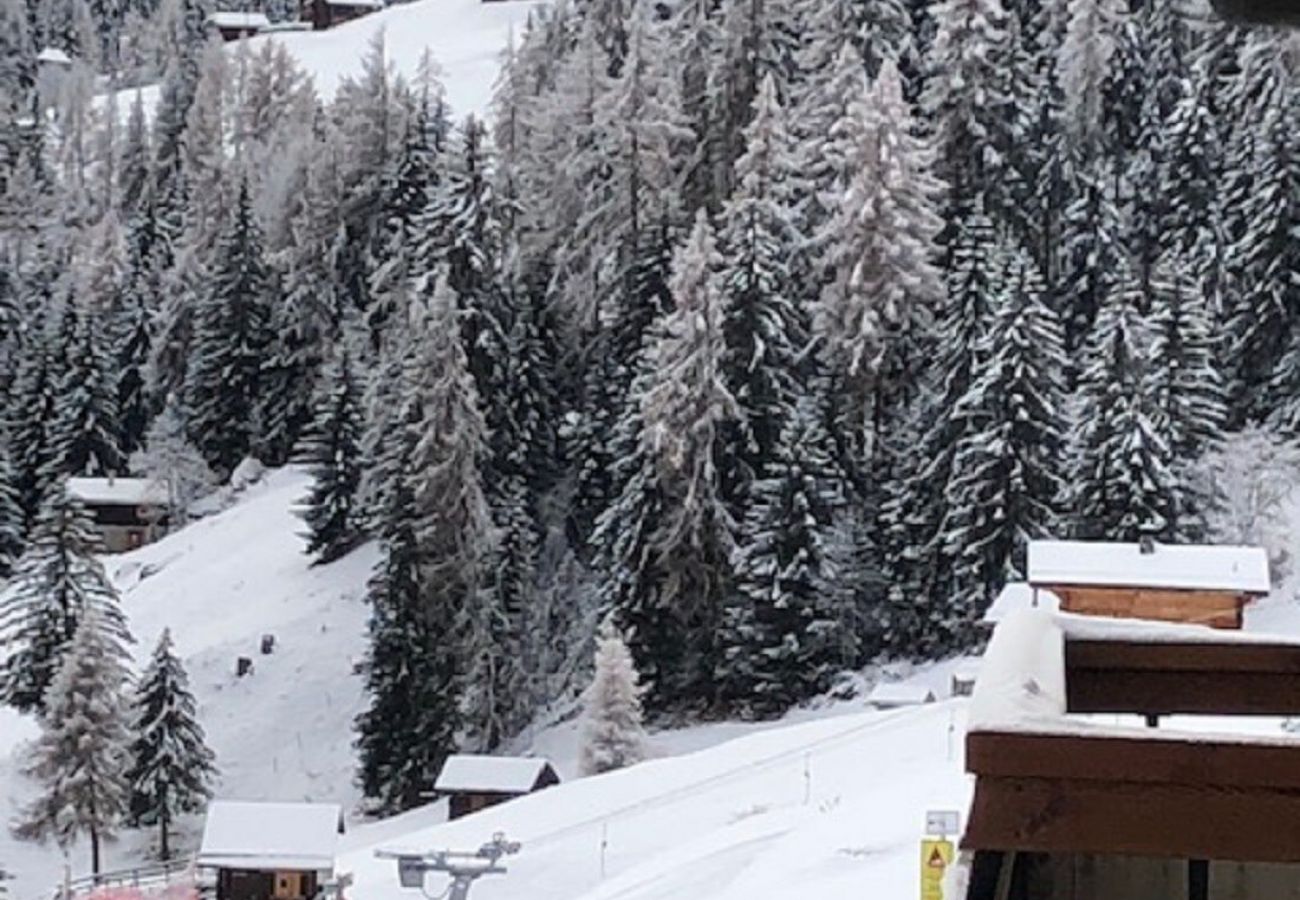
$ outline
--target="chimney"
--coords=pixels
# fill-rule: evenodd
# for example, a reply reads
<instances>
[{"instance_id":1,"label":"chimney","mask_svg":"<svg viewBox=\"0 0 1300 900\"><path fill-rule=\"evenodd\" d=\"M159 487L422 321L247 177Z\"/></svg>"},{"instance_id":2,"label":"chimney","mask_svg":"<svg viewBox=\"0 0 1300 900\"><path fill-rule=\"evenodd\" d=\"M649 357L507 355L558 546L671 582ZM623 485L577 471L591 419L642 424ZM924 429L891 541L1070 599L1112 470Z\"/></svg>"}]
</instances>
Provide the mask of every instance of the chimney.
<instances>
[{"instance_id":1,"label":"chimney","mask_svg":"<svg viewBox=\"0 0 1300 900\"><path fill-rule=\"evenodd\" d=\"M1139 550L1142 555L1152 555L1155 551L1155 544L1153 538L1149 535L1142 535L1139 541Z\"/></svg>"}]
</instances>

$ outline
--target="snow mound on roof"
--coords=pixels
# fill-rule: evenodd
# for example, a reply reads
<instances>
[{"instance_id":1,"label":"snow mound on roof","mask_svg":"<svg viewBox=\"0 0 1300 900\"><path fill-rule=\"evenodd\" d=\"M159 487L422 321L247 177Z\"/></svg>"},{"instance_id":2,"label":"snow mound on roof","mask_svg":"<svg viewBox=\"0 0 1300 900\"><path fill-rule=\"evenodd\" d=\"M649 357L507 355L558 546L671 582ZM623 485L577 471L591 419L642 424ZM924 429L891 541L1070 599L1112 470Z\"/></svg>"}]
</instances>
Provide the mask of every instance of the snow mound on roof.
<instances>
[{"instance_id":1,"label":"snow mound on roof","mask_svg":"<svg viewBox=\"0 0 1300 900\"><path fill-rule=\"evenodd\" d=\"M547 760L538 758L504 757L464 754L448 756L435 785L435 790L446 792L473 791L508 793L525 793L532 789L548 764Z\"/></svg>"},{"instance_id":2,"label":"snow mound on roof","mask_svg":"<svg viewBox=\"0 0 1300 900\"><path fill-rule=\"evenodd\" d=\"M116 477L74 477L67 479L67 491L84 503L110 505L167 505L169 498L165 484L151 479Z\"/></svg>"},{"instance_id":3,"label":"snow mound on roof","mask_svg":"<svg viewBox=\"0 0 1300 900\"><path fill-rule=\"evenodd\" d=\"M1028 548L1028 583L1038 585L1061 585L1171 588L1176 589L1224 590L1266 594L1270 589L1267 553L1260 547L1155 544L1152 551L1144 554L1140 544L1079 541L1030 541Z\"/></svg>"},{"instance_id":4,"label":"snow mound on roof","mask_svg":"<svg viewBox=\"0 0 1300 900\"><path fill-rule=\"evenodd\" d=\"M1054 612L1060 609L1060 598L1049 590L1033 587L1025 582L1008 582L986 611L983 617L985 623L996 624L1019 610L1038 608Z\"/></svg>"},{"instance_id":5,"label":"snow mound on roof","mask_svg":"<svg viewBox=\"0 0 1300 900\"><path fill-rule=\"evenodd\" d=\"M202 842L197 861L200 866L226 866L260 870L290 869L301 870L333 870L343 809L337 804L281 803L226 801L214 801L209 805Z\"/></svg>"}]
</instances>

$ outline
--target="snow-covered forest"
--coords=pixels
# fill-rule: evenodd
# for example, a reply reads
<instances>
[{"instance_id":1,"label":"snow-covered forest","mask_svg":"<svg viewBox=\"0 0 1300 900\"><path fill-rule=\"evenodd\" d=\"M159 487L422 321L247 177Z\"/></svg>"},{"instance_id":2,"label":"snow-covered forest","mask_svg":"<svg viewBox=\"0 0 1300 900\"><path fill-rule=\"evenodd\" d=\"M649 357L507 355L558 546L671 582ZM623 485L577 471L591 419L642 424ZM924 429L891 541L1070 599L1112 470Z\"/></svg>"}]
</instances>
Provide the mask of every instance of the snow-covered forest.
<instances>
[{"instance_id":1,"label":"snow-covered forest","mask_svg":"<svg viewBox=\"0 0 1300 900\"><path fill-rule=\"evenodd\" d=\"M1024 539L1046 534L1129 540L1250 539L1220 494L1238 440L1269 449L1250 458L1295 459L1288 442L1300 427L1300 58L1286 33L1231 28L1179 0L742 0L560 0L535 16L505 55L490 118L459 117L445 103L433 58L411 79L394 74L380 39L327 104L280 44L210 45L202 0L116 3L99 0L0 0L0 381L6 399L0 450L0 574L7 574L62 505L65 476L131 472L167 477L185 498L232 474L245 458L310 466L316 480L302 510L311 553L324 563L373 538L382 550L370 587L369 709L357 720L360 781L378 811L416 806L449 751L494 749L587 682L596 633L606 620L625 632L651 716L774 715L829 688L838 673L881 657L936 658L972 647L983 608L1021 567ZM9 699L27 675L30 636L5 647ZM71 68L38 65L44 47L66 50ZM134 84L160 78L156 107Z\"/></svg>"}]
</instances>

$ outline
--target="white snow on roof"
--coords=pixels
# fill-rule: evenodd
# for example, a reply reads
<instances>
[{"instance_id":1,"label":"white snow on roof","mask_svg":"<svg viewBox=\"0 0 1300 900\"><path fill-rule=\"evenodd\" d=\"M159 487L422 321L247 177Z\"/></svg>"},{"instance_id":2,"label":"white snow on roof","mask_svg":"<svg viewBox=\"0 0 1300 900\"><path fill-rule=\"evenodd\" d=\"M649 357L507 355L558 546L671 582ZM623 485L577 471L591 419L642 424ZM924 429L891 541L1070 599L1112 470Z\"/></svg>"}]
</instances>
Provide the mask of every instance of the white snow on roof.
<instances>
[{"instance_id":1,"label":"white snow on roof","mask_svg":"<svg viewBox=\"0 0 1300 900\"><path fill-rule=\"evenodd\" d=\"M283 869L320 871L333 870L342 811L338 804L213 801L208 808L203 837L197 860L198 866L270 870Z\"/></svg>"},{"instance_id":2,"label":"white snow on roof","mask_svg":"<svg viewBox=\"0 0 1300 900\"><path fill-rule=\"evenodd\" d=\"M1053 612L1060 609L1060 601L1056 594L1042 588L1036 589L1025 582L1008 582L982 617L984 622L994 624L998 623L1014 612L1024 609L1038 608Z\"/></svg>"},{"instance_id":3,"label":"white snow on roof","mask_svg":"<svg viewBox=\"0 0 1300 900\"><path fill-rule=\"evenodd\" d=\"M1028 582L1035 585L1078 586L1151 587L1200 590L1227 590L1266 595L1270 589L1267 555L1262 548L1242 546L1180 545L1155 544L1152 553L1143 553L1139 544L1074 541L1031 541L1028 548Z\"/></svg>"},{"instance_id":4,"label":"white snow on roof","mask_svg":"<svg viewBox=\"0 0 1300 900\"><path fill-rule=\"evenodd\" d=\"M997 626L986 651L971 702L968 719L968 732L994 731L1042 734L1120 737L1135 737L1148 740L1195 741L1215 740L1297 746L1300 741L1291 736L1262 736L1247 729L1234 730L1235 721L1249 722L1249 717L1213 717L1214 731L1176 726L1151 729L1102 716L1081 716L1068 713L1064 652L1067 640L1119 642L1300 645L1298 638L1219 630L1207 626L1120 619L1109 619L1028 609L1012 613Z\"/></svg>"},{"instance_id":5,"label":"white snow on roof","mask_svg":"<svg viewBox=\"0 0 1300 900\"><path fill-rule=\"evenodd\" d=\"M168 493L164 484L152 479L130 478L75 477L67 479L67 489L75 497L87 504L132 506L151 505L162 506L168 504Z\"/></svg>"},{"instance_id":6,"label":"white snow on roof","mask_svg":"<svg viewBox=\"0 0 1300 900\"><path fill-rule=\"evenodd\" d=\"M876 685L866 697L867 704L879 706L902 706L919 705L936 701L935 693L923 685L895 682L881 682Z\"/></svg>"},{"instance_id":7,"label":"white snow on roof","mask_svg":"<svg viewBox=\"0 0 1300 900\"><path fill-rule=\"evenodd\" d=\"M51 47L46 47L37 55L37 61L41 63L47 63L61 65L71 65L71 59L67 53L59 48Z\"/></svg>"},{"instance_id":8,"label":"white snow on roof","mask_svg":"<svg viewBox=\"0 0 1300 900\"><path fill-rule=\"evenodd\" d=\"M386 5L380 0L327 0L328 5L342 7L380 9Z\"/></svg>"},{"instance_id":9,"label":"white snow on roof","mask_svg":"<svg viewBox=\"0 0 1300 900\"><path fill-rule=\"evenodd\" d=\"M234 11L217 11L212 13L207 17L206 22L210 25L220 29L234 29L254 31L264 29L270 24L268 19L264 14L258 13Z\"/></svg>"},{"instance_id":10,"label":"white snow on roof","mask_svg":"<svg viewBox=\"0 0 1300 900\"><path fill-rule=\"evenodd\" d=\"M549 761L541 758L503 757L461 754L451 756L446 760L435 785L435 791L458 792L473 791L520 794L530 792Z\"/></svg>"}]
</instances>

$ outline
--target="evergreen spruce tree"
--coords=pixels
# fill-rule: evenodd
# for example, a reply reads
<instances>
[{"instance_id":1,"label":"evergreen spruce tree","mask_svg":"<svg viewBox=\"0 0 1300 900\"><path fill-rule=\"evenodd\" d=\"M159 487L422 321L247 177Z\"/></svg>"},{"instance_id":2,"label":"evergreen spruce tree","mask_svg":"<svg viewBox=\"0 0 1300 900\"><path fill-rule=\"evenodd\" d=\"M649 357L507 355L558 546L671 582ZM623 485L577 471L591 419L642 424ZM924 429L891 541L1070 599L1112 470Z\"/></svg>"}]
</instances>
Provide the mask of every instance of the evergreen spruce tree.
<instances>
[{"instance_id":1,"label":"evergreen spruce tree","mask_svg":"<svg viewBox=\"0 0 1300 900\"><path fill-rule=\"evenodd\" d=\"M724 613L716 675L725 706L761 716L778 715L795 704L828 689L834 676L857 660L857 635L851 610L852 594L847 588L850 543L845 532L846 500L832 442L824 427L825 415L807 396L789 412L765 475L754 483L735 556L736 594Z\"/></svg>"},{"instance_id":2,"label":"evergreen spruce tree","mask_svg":"<svg viewBox=\"0 0 1300 900\"><path fill-rule=\"evenodd\" d=\"M381 557L368 586L370 648L366 668L368 707L356 719L361 788L377 812L395 813L423 804L446 757L456 752L460 718L459 649L454 611L427 595L421 563L423 552L417 534L419 514L413 483L420 407L409 394L400 419L403 425L386 444L392 470L399 473L385 493L378 517Z\"/></svg>"},{"instance_id":3,"label":"evergreen spruce tree","mask_svg":"<svg viewBox=\"0 0 1300 900\"><path fill-rule=\"evenodd\" d=\"M21 500L16 469L12 466L8 442L0 432L0 581L8 579L12 573L24 547L25 521Z\"/></svg>"},{"instance_id":4,"label":"evergreen spruce tree","mask_svg":"<svg viewBox=\"0 0 1300 900\"><path fill-rule=\"evenodd\" d=\"M40 794L22 813L14 831L22 839L44 841L52 839L65 851L83 834L90 839L92 875L101 872L101 843L113 838L127 811L130 788L125 775L129 764L129 718L125 693L129 677L122 647L114 635L117 625L98 621L99 611L88 611L66 648L66 653L44 696L41 734L33 747L23 772L40 784Z\"/></svg>"},{"instance_id":5,"label":"evergreen spruce tree","mask_svg":"<svg viewBox=\"0 0 1300 900\"><path fill-rule=\"evenodd\" d=\"M1191 264L1175 251L1168 251L1158 259L1153 270L1147 303L1153 338L1148 363L1170 450L1174 458L1184 463L1192 461L1222 443L1226 418L1223 379L1220 366L1220 343L1209 304L1191 272Z\"/></svg>"},{"instance_id":6,"label":"evergreen spruce tree","mask_svg":"<svg viewBox=\"0 0 1300 900\"><path fill-rule=\"evenodd\" d=\"M724 260L720 280L724 299L723 332L726 345L725 371L729 387L742 412L736 427L740 433L726 463L732 468L739 464L743 471L724 473L732 503L738 499L735 492L756 477L764 477L782 426L790 418L803 381L809 326L789 262L801 244L794 199L795 163L773 79L763 80L756 98L753 120L746 131L748 147L737 163L737 191L724 210Z\"/></svg>"},{"instance_id":7,"label":"evergreen spruce tree","mask_svg":"<svg viewBox=\"0 0 1300 900\"><path fill-rule=\"evenodd\" d=\"M217 776L214 753L206 746L186 672L174 652L170 630L164 630L135 692L133 761L127 777L130 788L129 817L133 825L155 825L159 831L159 855L164 860L172 859L171 832L178 816L202 811L212 795L212 785Z\"/></svg>"},{"instance_id":8,"label":"evergreen spruce tree","mask_svg":"<svg viewBox=\"0 0 1300 900\"><path fill-rule=\"evenodd\" d=\"M593 680L583 696L584 706L580 769L583 775L595 775L628 767L642 761L647 756L646 737L642 723L641 688L632 656L622 637L608 620L602 627L597 640Z\"/></svg>"},{"instance_id":9,"label":"evergreen spruce tree","mask_svg":"<svg viewBox=\"0 0 1300 900\"><path fill-rule=\"evenodd\" d=\"M1153 380L1144 363L1151 341L1150 324L1140 311L1142 293L1130 262L1117 278L1117 286L1102 307L1088 345L1080 383L1080 407L1073 444L1074 461L1070 504L1077 519L1076 530L1082 538L1134 542L1145 536L1170 541L1177 533L1180 499L1175 475L1171 469L1172 455Z\"/></svg>"},{"instance_id":10,"label":"evergreen spruce tree","mask_svg":"<svg viewBox=\"0 0 1300 900\"><path fill-rule=\"evenodd\" d=\"M1059 317L1048 303L1036 266L1026 250L1001 245L997 251L1011 256L1003 265L1006 271L992 298L992 325L984 338L969 390L957 402L953 416L964 425L955 451L947 515L942 531L944 557L953 560L953 590L942 621L935 624L950 647L974 639L976 622L1007 580L1025 577L1024 551L1027 541L1059 533L1065 477L1065 454L1068 436L1064 409L1066 360Z\"/></svg>"},{"instance_id":11,"label":"evergreen spruce tree","mask_svg":"<svg viewBox=\"0 0 1300 900\"><path fill-rule=\"evenodd\" d=\"M604 597L628 632L630 645L647 685L649 705L655 709L696 709L714 702L713 666L716 629L732 584L730 565L734 525L722 495L718 459L723 429L739 415L738 405L726 386L722 368L725 354L717 273L721 262L706 215L701 210L691 235L674 259L671 289L677 308L662 320L658 339L650 349L620 425L620 442L628 448L617 473L623 485L619 497L600 518L595 538L602 550L605 573Z\"/></svg>"},{"instance_id":12,"label":"evergreen spruce tree","mask_svg":"<svg viewBox=\"0 0 1300 900\"><path fill-rule=\"evenodd\" d=\"M305 500L302 516L308 527L306 552L321 563L332 562L348 552L362 540L361 510L357 501L361 475L361 415L359 390L348 353L345 348L339 352L324 374L312 424L297 455L299 462L307 466L313 478L312 488Z\"/></svg>"},{"instance_id":13,"label":"evergreen spruce tree","mask_svg":"<svg viewBox=\"0 0 1300 900\"><path fill-rule=\"evenodd\" d=\"M116 385L110 371L110 355L103 339L104 326L93 318L88 310L76 309L69 299L69 307L75 309L75 323L68 354L67 367L59 383L54 422L51 431L51 464L59 474L99 476L119 474L126 469L118 435L118 417Z\"/></svg>"},{"instance_id":14,"label":"evergreen spruce tree","mask_svg":"<svg viewBox=\"0 0 1300 900\"><path fill-rule=\"evenodd\" d=\"M100 640L125 659L130 638L114 587L96 556L100 549L98 534L82 504L61 488L49 491L23 553L0 600L0 633L4 633L8 650L4 664L5 701L21 710L42 710L46 692L72 640L84 619L93 614L97 627L105 632Z\"/></svg>"},{"instance_id":15,"label":"evergreen spruce tree","mask_svg":"<svg viewBox=\"0 0 1300 900\"><path fill-rule=\"evenodd\" d=\"M241 184L236 205L219 243L216 267L196 315L193 360L186 380L185 399L190 412L189 429L193 439L215 470L228 475L253 446L256 436L254 415L260 395L261 368L270 339L268 299L269 277L262 250L261 233L252 212L247 182Z\"/></svg>"}]
</instances>

